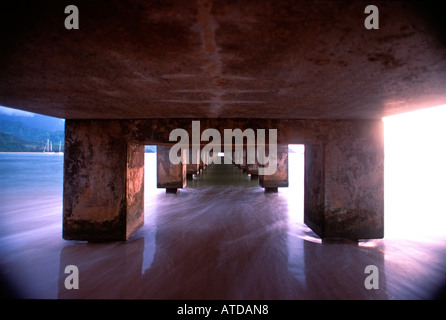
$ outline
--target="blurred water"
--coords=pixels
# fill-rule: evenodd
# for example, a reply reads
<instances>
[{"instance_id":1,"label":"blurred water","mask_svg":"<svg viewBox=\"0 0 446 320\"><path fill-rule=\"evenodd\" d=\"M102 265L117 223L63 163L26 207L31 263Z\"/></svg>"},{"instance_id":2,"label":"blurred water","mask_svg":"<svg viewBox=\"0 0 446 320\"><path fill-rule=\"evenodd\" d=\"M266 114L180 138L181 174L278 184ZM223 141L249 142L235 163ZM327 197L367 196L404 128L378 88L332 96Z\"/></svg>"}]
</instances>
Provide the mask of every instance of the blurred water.
<instances>
[{"instance_id":1,"label":"blurred water","mask_svg":"<svg viewBox=\"0 0 446 320\"><path fill-rule=\"evenodd\" d=\"M446 259L446 242L444 238L423 241L407 239L391 239L363 241L358 244L347 242L322 242L303 222L303 155L290 153L290 176L299 176L290 187L275 193L264 193L256 181L233 165L211 165L177 194L166 194L163 189L156 189L155 154L146 154L145 189L145 225L127 242L92 243L79 241L66 241L61 238L62 204L63 157L43 154L0 154L0 268L4 287L8 286L8 293L27 298L68 298L231 299L426 299L434 297L445 281ZM64 286L64 267L71 264L78 266L80 277L79 290L67 290ZM365 266L375 264L379 269L379 290L368 290L364 288Z\"/></svg>"}]
</instances>

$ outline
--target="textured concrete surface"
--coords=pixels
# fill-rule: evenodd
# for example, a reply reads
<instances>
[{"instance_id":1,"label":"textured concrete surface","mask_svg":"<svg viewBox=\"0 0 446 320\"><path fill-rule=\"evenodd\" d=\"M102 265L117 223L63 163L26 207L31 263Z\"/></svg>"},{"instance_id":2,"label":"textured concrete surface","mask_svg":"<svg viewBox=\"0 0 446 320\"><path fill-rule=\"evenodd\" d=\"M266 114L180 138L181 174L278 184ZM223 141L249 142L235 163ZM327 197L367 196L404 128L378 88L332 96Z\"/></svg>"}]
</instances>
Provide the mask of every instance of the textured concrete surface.
<instances>
[{"instance_id":1,"label":"textured concrete surface","mask_svg":"<svg viewBox=\"0 0 446 320\"><path fill-rule=\"evenodd\" d=\"M187 175L186 170L186 155L185 152L182 156L183 161L178 164L172 164L169 158L169 152L171 148L170 146L157 146L157 187L160 188L173 189L184 188L186 185L186 179Z\"/></svg>"},{"instance_id":2,"label":"textured concrete surface","mask_svg":"<svg viewBox=\"0 0 446 320\"><path fill-rule=\"evenodd\" d=\"M123 137L123 128L119 122L99 121L85 121L67 120L65 134L64 172L63 213L63 239L88 240L124 240L131 236L143 223L144 203L143 199L144 191L143 185L144 179L143 145L128 144Z\"/></svg>"},{"instance_id":3,"label":"textured concrete surface","mask_svg":"<svg viewBox=\"0 0 446 320\"><path fill-rule=\"evenodd\" d=\"M259 175L259 184L261 187L266 189L271 188L288 187L288 145L277 145L277 155L276 159L272 158L271 157L270 161L276 161L277 168L274 174L266 175ZM267 164L266 167L271 164ZM249 171L249 165L248 168Z\"/></svg>"},{"instance_id":4,"label":"textured concrete surface","mask_svg":"<svg viewBox=\"0 0 446 320\"><path fill-rule=\"evenodd\" d=\"M326 140L322 144L314 145L306 145L305 154L305 223L309 226L322 238L349 238L353 239L366 238L382 238L384 234L384 148L383 125L381 121L371 122L335 122L330 122L330 128L327 132Z\"/></svg>"},{"instance_id":5,"label":"textured concrete surface","mask_svg":"<svg viewBox=\"0 0 446 320\"><path fill-rule=\"evenodd\" d=\"M144 223L144 156L145 146L141 144L129 143L127 147L127 170L126 181L127 185L126 196L126 237L127 239L142 227Z\"/></svg>"},{"instance_id":6,"label":"textured concrete surface","mask_svg":"<svg viewBox=\"0 0 446 320\"><path fill-rule=\"evenodd\" d=\"M325 167L325 174L324 179L326 187L325 196L325 237L335 236L333 237L374 238L384 237L384 145L383 124L380 120L366 124L351 123L347 126L344 124L335 122L328 135L328 142L324 151Z\"/></svg>"},{"instance_id":7,"label":"textured concrete surface","mask_svg":"<svg viewBox=\"0 0 446 320\"><path fill-rule=\"evenodd\" d=\"M66 30L64 24L66 3L58 1L25 2L18 0L2 5L0 21L2 48L0 55L0 105L17 108L67 119L192 118L363 119L379 119L383 116L446 103L446 58L444 24L440 2L414 1L373 1L379 9L379 30L366 30L364 9L371 1L298 1L276 0L218 1L149 1L141 0L119 1L75 1L79 9L80 30Z\"/></svg>"},{"instance_id":8,"label":"textured concrete surface","mask_svg":"<svg viewBox=\"0 0 446 320\"><path fill-rule=\"evenodd\" d=\"M198 174L200 170L200 151L198 150L196 150L196 157L199 161L195 164L192 163L192 148L190 148L189 151L189 160L187 165L186 166L186 172L188 179L190 176L191 178L193 174Z\"/></svg>"},{"instance_id":9,"label":"textured concrete surface","mask_svg":"<svg viewBox=\"0 0 446 320\"><path fill-rule=\"evenodd\" d=\"M258 176L259 172L258 167L258 163L254 163L256 164L248 164L246 169L247 173L251 175L251 177L253 177Z\"/></svg>"},{"instance_id":10,"label":"textured concrete surface","mask_svg":"<svg viewBox=\"0 0 446 320\"><path fill-rule=\"evenodd\" d=\"M324 167L324 148L322 144L305 144L305 163L304 186L304 222L317 234L321 237L324 235L325 198Z\"/></svg>"}]
</instances>

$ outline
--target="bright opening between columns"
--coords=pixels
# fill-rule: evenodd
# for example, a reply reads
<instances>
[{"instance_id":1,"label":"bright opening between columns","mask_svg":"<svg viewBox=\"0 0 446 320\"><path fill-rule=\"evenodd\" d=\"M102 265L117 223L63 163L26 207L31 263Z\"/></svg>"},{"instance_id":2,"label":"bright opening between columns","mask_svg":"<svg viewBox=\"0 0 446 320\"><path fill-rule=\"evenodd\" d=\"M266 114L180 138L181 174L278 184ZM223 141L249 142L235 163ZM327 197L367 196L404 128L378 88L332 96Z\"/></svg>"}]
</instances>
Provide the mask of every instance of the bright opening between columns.
<instances>
[{"instance_id":1,"label":"bright opening between columns","mask_svg":"<svg viewBox=\"0 0 446 320\"><path fill-rule=\"evenodd\" d=\"M436 107L430 108L383 118L384 123L385 157L385 237L395 237L446 236L446 208L444 201L446 194L446 105Z\"/></svg>"},{"instance_id":2,"label":"bright opening between columns","mask_svg":"<svg viewBox=\"0 0 446 320\"><path fill-rule=\"evenodd\" d=\"M279 194L283 195L287 197L289 216L298 222L303 223L304 205L304 167L305 159L304 161L305 146L301 144L288 144L288 170L289 188L279 188Z\"/></svg>"}]
</instances>

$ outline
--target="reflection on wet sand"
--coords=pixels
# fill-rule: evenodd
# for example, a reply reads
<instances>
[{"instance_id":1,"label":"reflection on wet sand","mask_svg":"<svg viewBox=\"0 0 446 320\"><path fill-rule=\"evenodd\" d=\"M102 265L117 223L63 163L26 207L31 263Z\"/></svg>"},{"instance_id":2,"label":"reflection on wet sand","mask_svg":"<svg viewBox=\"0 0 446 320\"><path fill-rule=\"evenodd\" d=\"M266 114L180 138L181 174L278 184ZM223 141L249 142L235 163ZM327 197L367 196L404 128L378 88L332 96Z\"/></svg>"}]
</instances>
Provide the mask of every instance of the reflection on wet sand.
<instances>
[{"instance_id":1,"label":"reflection on wet sand","mask_svg":"<svg viewBox=\"0 0 446 320\"><path fill-rule=\"evenodd\" d=\"M301 238L315 238L314 234L302 225L296 224L292 225L288 219L286 199L276 194L266 194L259 188L215 187L204 190L186 190L179 195L163 194L158 195L161 204L155 211L153 221L132 240L126 243L104 244L83 243L64 247L61 254L59 288L59 298L138 298L161 299L287 299L342 298L355 299L386 298L384 258L383 252L377 248L362 247L350 243L315 243ZM82 290L66 290L63 285L65 277L62 267L70 264L78 265L82 277L80 284ZM364 287L364 268L369 264L376 264L381 272L381 290L368 291ZM146 234L156 233L148 246L154 253L145 250ZM150 265L143 268L145 256L153 254ZM240 198L250 197L240 208Z\"/></svg>"},{"instance_id":2,"label":"reflection on wet sand","mask_svg":"<svg viewBox=\"0 0 446 320\"><path fill-rule=\"evenodd\" d=\"M303 224L288 216L288 199L280 194L265 193L235 167L222 165L208 168L207 175L235 176L240 185L230 187L221 179L218 185L203 187L204 181L197 183L201 188L188 188L177 195L158 193L154 202L146 208L152 213L147 214L145 227L137 233L134 239L126 243L100 244L85 243L66 246L62 251L60 265L77 264L83 277L80 284L82 291L66 290L63 285L65 275L61 269L59 283L59 298L133 298L156 299L377 299L400 298L432 298L434 293L433 286L424 293L415 291L417 283L409 284L406 291L398 288L389 296L387 285L387 273L384 240L378 240L356 243L341 241L321 242L314 233ZM379 290L367 290L363 284L367 275L364 271L367 265L376 265L379 270ZM402 282L398 275L398 270L392 270L394 283Z\"/></svg>"},{"instance_id":3,"label":"reflection on wet sand","mask_svg":"<svg viewBox=\"0 0 446 320\"><path fill-rule=\"evenodd\" d=\"M376 248L360 247L355 244L337 243L320 244L300 239L296 234L290 235L285 214L277 214L272 218L267 207L264 212L256 212L257 219L236 209L223 215L217 210L193 217L177 210L178 204L172 203L172 211L165 211L156 217L156 231L149 228L145 232L156 232L155 243L148 246L155 250L153 259L147 269L143 269L145 255L153 254L145 249L145 237L138 237L129 242L104 245L87 243L67 246L62 250L60 263L59 298L137 298L160 299L303 299L336 298L359 299L387 298L385 287L384 255L382 251ZM81 275L80 286L82 290L66 290L63 284L65 276L61 267L70 264L77 264ZM369 291L364 288L364 267L369 264L376 264L381 271L380 290ZM258 192L257 203L269 196ZM313 236L309 230L301 230L301 235ZM278 205L268 208L280 211ZM289 241L295 242L289 247Z\"/></svg>"}]
</instances>

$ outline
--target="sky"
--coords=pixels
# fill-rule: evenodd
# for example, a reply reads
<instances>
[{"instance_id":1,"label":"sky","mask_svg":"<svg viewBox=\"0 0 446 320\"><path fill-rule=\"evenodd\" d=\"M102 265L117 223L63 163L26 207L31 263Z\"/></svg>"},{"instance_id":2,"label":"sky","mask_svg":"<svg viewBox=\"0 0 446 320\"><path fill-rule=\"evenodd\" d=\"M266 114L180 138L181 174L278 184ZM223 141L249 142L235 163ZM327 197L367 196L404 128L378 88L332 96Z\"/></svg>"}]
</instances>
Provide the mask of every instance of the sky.
<instances>
[{"instance_id":1,"label":"sky","mask_svg":"<svg viewBox=\"0 0 446 320\"><path fill-rule=\"evenodd\" d=\"M24 123L26 126L34 128L47 130L52 131L64 131L64 119L57 118L34 113L16 109L2 106L0 106L0 121L6 120Z\"/></svg>"},{"instance_id":2,"label":"sky","mask_svg":"<svg viewBox=\"0 0 446 320\"><path fill-rule=\"evenodd\" d=\"M6 107L2 106L0 106L0 114L3 114L13 116L34 117L33 116L36 114L29 112L20 110Z\"/></svg>"}]
</instances>

